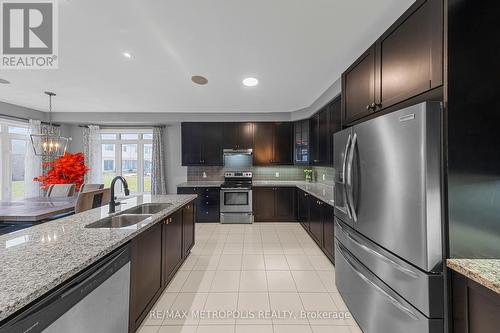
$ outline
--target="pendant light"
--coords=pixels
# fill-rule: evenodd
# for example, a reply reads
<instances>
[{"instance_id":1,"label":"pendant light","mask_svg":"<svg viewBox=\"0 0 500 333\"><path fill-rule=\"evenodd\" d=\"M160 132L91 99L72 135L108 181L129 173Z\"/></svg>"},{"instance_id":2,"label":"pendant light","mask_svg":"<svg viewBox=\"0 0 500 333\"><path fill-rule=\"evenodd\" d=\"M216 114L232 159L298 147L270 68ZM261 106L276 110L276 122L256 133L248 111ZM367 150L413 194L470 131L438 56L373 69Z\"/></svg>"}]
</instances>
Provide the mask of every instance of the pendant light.
<instances>
[{"instance_id":1,"label":"pendant light","mask_svg":"<svg viewBox=\"0 0 500 333\"><path fill-rule=\"evenodd\" d=\"M35 155L39 156L52 157L56 157L64 155L66 151L69 138L58 135L47 133L43 134L31 134L30 136ZM53 131L52 130L52 119L51 115L52 111L52 97L57 95L52 92L43 92L49 96L49 132Z\"/></svg>"}]
</instances>

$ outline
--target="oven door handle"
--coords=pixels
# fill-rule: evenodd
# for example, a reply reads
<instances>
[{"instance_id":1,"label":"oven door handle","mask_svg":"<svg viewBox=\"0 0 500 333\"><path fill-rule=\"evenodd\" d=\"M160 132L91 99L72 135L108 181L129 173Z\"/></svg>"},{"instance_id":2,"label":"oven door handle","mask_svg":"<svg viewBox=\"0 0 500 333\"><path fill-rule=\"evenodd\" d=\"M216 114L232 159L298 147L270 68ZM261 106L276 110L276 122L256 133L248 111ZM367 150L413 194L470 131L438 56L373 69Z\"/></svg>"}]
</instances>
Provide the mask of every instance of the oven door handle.
<instances>
[{"instance_id":1,"label":"oven door handle","mask_svg":"<svg viewBox=\"0 0 500 333\"><path fill-rule=\"evenodd\" d=\"M221 191L232 191L247 192L252 190L252 188L243 188L239 187L241 188L221 188Z\"/></svg>"}]
</instances>

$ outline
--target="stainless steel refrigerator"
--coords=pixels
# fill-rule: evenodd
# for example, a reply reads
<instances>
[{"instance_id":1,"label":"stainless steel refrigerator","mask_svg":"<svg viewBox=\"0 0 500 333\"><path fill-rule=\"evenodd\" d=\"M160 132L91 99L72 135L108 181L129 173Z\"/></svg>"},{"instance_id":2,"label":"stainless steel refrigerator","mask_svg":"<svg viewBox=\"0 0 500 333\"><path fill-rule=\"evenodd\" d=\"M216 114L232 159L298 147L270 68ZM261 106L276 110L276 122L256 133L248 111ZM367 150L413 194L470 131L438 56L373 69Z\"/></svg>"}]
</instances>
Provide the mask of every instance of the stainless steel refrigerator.
<instances>
[{"instance_id":1,"label":"stainless steel refrigerator","mask_svg":"<svg viewBox=\"0 0 500 333\"><path fill-rule=\"evenodd\" d=\"M443 332L444 301L443 288L442 166L442 113L441 104L437 102L425 102L359 124L334 134L335 196L335 270L337 287L349 309L364 333L410 333Z\"/></svg>"}]
</instances>

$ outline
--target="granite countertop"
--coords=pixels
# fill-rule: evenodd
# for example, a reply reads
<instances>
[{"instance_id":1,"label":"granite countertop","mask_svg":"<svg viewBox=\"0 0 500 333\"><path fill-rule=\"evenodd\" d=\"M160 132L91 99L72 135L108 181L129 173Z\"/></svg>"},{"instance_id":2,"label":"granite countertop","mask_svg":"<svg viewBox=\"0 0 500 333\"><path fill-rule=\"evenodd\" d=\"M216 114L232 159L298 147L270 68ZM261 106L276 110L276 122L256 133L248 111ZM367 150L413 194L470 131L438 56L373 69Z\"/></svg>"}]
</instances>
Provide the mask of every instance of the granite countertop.
<instances>
[{"instance_id":1,"label":"granite countertop","mask_svg":"<svg viewBox=\"0 0 500 333\"><path fill-rule=\"evenodd\" d=\"M480 284L487 288L492 290L499 294L500 294L500 259L447 259L447 266L451 269Z\"/></svg>"},{"instance_id":2,"label":"granite countertop","mask_svg":"<svg viewBox=\"0 0 500 333\"><path fill-rule=\"evenodd\" d=\"M312 183L304 181L295 181L273 180L254 180L252 184L255 187L297 187L321 200L330 205L334 207L334 184L329 185L321 183ZM189 181L177 185L177 187L219 187L224 181Z\"/></svg>"},{"instance_id":3,"label":"granite countertop","mask_svg":"<svg viewBox=\"0 0 500 333\"><path fill-rule=\"evenodd\" d=\"M309 194L317 198L330 205L330 206L334 206L334 184L329 185L321 183L314 183L303 181L289 181L268 180L264 181L253 181L253 187L286 187L295 186Z\"/></svg>"},{"instance_id":4,"label":"granite countertop","mask_svg":"<svg viewBox=\"0 0 500 333\"><path fill-rule=\"evenodd\" d=\"M157 202L173 204L171 206L136 225L119 229L84 228L89 224L109 215L107 205L102 207L56 220L8 234L0 236L0 264L2 268L0 272L0 321L27 305L119 247L137 235L196 198L196 195L138 195L121 201L121 205L117 207L117 212L145 203Z\"/></svg>"},{"instance_id":5,"label":"granite countertop","mask_svg":"<svg viewBox=\"0 0 500 333\"><path fill-rule=\"evenodd\" d=\"M189 181L177 185L177 187L219 187L222 185L223 181Z\"/></svg>"}]
</instances>

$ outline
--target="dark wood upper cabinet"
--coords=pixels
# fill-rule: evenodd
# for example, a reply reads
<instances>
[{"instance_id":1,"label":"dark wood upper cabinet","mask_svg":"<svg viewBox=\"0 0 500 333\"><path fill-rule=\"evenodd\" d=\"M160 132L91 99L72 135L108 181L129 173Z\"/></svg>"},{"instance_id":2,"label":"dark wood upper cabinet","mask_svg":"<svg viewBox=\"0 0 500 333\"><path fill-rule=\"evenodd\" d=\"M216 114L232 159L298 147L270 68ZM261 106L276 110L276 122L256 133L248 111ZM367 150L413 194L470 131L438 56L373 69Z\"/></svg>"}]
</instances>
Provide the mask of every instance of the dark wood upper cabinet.
<instances>
[{"instance_id":1,"label":"dark wood upper cabinet","mask_svg":"<svg viewBox=\"0 0 500 333\"><path fill-rule=\"evenodd\" d=\"M293 123L289 122L285 122L281 123L275 123L274 148L274 154L273 163L281 165L290 165L294 163L292 158L293 154Z\"/></svg>"},{"instance_id":2,"label":"dark wood upper cabinet","mask_svg":"<svg viewBox=\"0 0 500 333\"><path fill-rule=\"evenodd\" d=\"M326 105L318 112L311 117L310 122L310 147L311 165L320 166L333 166L333 134L342 129L341 112L341 98L339 96Z\"/></svg>"},{"instance_id":3,"label":"dark wood upper cabinet","mask_svg":"<svg viewBox=\"0 0 500 333\"><path fill-rule=\"evenodd\" d=\"M163 284L162 283L162 223L160 222L131 240L131 273L130 308L129 325L132 332L138 327L147 314L147 309L151 307L161 293Z\"/></svg>"},{"instance_id":4,"label":"dark wood upper cabinet","mask_svg":"<svg viewBox=\"0 0 500 333\"><path fill-rule=\"evenodd\" d=\"M443 18L443 0L418 0L351 66L342 74L342 126L348 126L362 118L371 114L416 97L442 85L443 81L443 33L444 29Z\"/></svg>"},{"instance_id":5,"label":"dark wood upper cabinet","mask_svg":"<svg viewBox=\"0 0 500 333\"><path fill-rule=\"evenodd\" d=\"M329 164L330 160L330 137L329 139L330 131L330 109L329 104L319 111L319 136L317 161L314 165L323 165L325 166Z\"/></svg>"},{"instance_id":6,"label":"dark wood upper cabinet","mask_svg":"<svg viewBox=\"0 0 500 333\"><path fill-rule=\"evenodd\" d=\"M334 146L334 134L342 130L341 102L341 97L339 96L331 102L329 106L330 108L330 115L329 124L330 122L329 129L330 129L329 134L329 138L330 148L328 154L328 164L333 167L333 162L334 154L333 150Z\"/></svg>"},{"instance_id":7,"label":"dark wood upper cabinet","mask_svg":"<svg viewBox=\"0 0 500 333\"><path fill-rule=\"evenodd\" d=\"M308 118L304 120L296 121L294 124L294 165L309 165L310 151L310 122Z\"/></svg>"},{"instance_id":8,"label":"dark wood upper cabinet","mask_svg":"<svg viewBox=\"0 0 500 333\"><path fill-rule=\"evenodd\" d=\"M376 69L376 100L377 108L385 108L427 91L443 84L443 0L427 0L419 1L413 6L392 26L379 39L376 43L377 54Z\"/></svg>"},{"instance_id":9,"label":"dark wood upper cabinet","mask_svg":"<svg viewBox=\"0 0 500 333\"><path fill-rule=\"evenodd\" d=\"M253 165L262 165L271 164L274 156L273 148L274 149L274 123L256 123L254 126L254 134L253 157Z\"/></svg>"},{"instance_id":10,"label":"dark wood upper cabinet","mask_svg":"<svg viewBox=\"0 0 500 333\"><path fill-rule=\"evenodd\" d=\"M372 46L356 60L357 61L345 71L342 76L342 106L344 123L347 124L368 115L374 111L375 107L375 46Z\"/></svg>"},{"instance_id":11,"label":"dark wood upper cabinet","mask_svg":"<svg viewBox=\"0 0 500 333\"><path fill-rule=\"evenodd\" d=\"M195 166L199 165L214 166L222 166L223 164L222 150L223 136L223 131L222 124L218 123L182 123L182 166Z\"/></svg>"},{"instance_id":12,"label":"dark wood upper cabinet","mask_svg":"<svg viewBox=\"0 0 500 333\"><path fill-rule=\"evenodd\" d=\"M223 128L223 136L224 134L223 143L223 149L248 149L252 148L253 144L253 123L224 123Z\"/></svg>"},{"instance_id":13,"label":"dark wood upper cabinet","mask_svg":"<svg viewBox=\"0 0 500 333\"><path fill-rule=\"evenodd\" d=\"M181 146L182 154L182 166L191 165L198 165L202 164L202 159L201 132L201 127L199 123L181 123L181 129L182 133L181 136L182 148Z\"/></svg>"},{"instance_id":14,"label":"dark wood upper cabinet","mask_svg":"<svg viewBox=\"0 0 500 333\"><path fill-rule=\"evenodd\" d=\"M292 154L293 146L292 142L293 127L293 123L287 122L281 123L254 123L254 130L253 161L253 165L288 165L293 164Z\"/></svg>"},{"instance_id":15,"label":"dark wood upper cabinet","mask_svg":"<svg viewBox=\"0 0 500 333\"><path fill-rule=\"evenodd\" d=\"M319 135L320 133L320 129L319 112L315 114L310 118L310 143L309 147L310 159L310 164L315 165L319 164L319 145L320 139Z\"/></svg>"}]
</instances>

